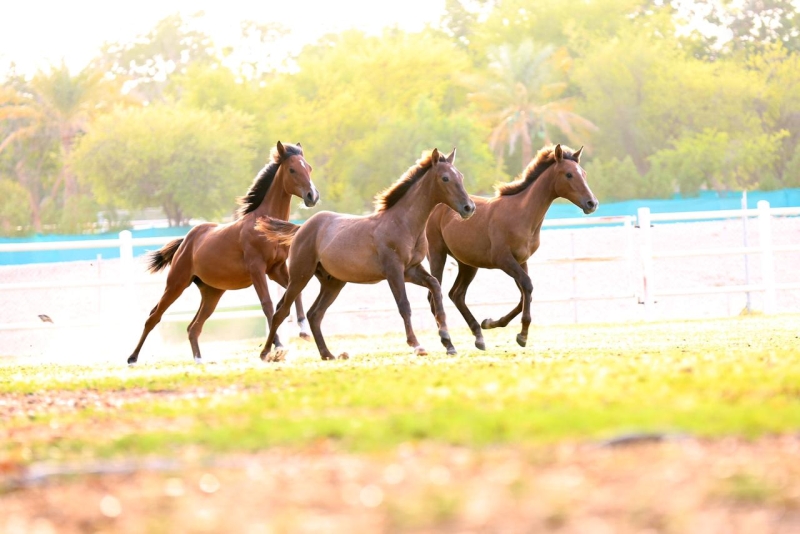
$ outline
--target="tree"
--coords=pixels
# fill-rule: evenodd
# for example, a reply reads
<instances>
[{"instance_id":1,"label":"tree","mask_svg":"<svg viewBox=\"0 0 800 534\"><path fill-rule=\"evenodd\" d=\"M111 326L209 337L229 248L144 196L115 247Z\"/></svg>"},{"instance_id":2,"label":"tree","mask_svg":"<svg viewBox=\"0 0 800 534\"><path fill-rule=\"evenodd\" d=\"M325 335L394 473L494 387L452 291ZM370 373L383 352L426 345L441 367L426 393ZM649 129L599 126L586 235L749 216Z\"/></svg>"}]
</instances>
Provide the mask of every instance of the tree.
<instances>
[{"instance_id":1,"label":"tree","mask_svg":"<svg viewBox=\"0 0 800 534\"><path fill-rule=\"evenodd\" d=\"M0 235L11 236L26 233L30 224L31 220L30 206L28 202L28 193L20 184L12 180L0 178Z\"/></svg>"},{"instance_id":2,"label":"tree","mask_svg":"<svg viewBox=\"0 0 800 534\"><path fill-rule=\"evenodd\" d=\"M45 202L60 209L73 203L83 204L75 199L80 193L76 177L67 163L77 138L86 132L95 117L109 110L113 104L127 101L120 93L119 83L92 69L86 69L74 76L63 63L46 71L38 71L30 81L16 76L7 80L0 93L0 153L13 151L9 164L20 183L28 190L34 229L41 231L40 211Z\"/></svg>"},{"instance_id":3,"label":"tree","mask_svg":"<svg viewBox=\"0 0 800 534\"><path fill-rule=\"evenodd\" d=\"M570 59L563 51L557 51L551 46L539 47L529 40L516 47L505 45L494 48L489 52L491 63L485 76L470 82L476 89L469 98L492 129L488 142L501 163L506 151L512 155L518 145L521 149L520 172L530 161L536 148L543 144L550 144L554 135L564 135L572 144L584 145L589 132L596 129L591 122L574 111L575 102L573 98L560 98L567 85L558 77L570 64Z\"/></svg>"},{"instance_id":4,"label":"tree","mask_svg":"<svg viewBox=\"0 0 800 534\"><path fill-rule=\"evenodd\" d=\"M82 138L75 152L72 162L81 179L90 184L99 201L113 206L131 209L159 206L163 208L172 226L186 224L191 217L212 219L234 211L234 198L244 193L252 177L250 165L252 154L252 119L233 110L221 111L199 110L181 106L154 105L138 109L119 109L98 119L92 131Z\"/></svg>"},{"instance_id":5,"label":"tree","mask_svg":"<svg viewBox=\"0 0 800 534\"><path fill-rule=\"evenodd\" d=\"M437 32L408 33L397 30L388 30L379 38L356 31L327 36L302 51L296 59L297 71L277 74L261 88L253 102L263 110L257 114L259 126L273 138L281 137L293 142L302 142L309 161L315 168L315 182L322 196L321 209L362 211L371 207L372 196L387 184L374 188L375 179L395 180L418 158L422 148L432 148L439 138L444 145L459 141L459 163L468 161L467 146L472 146L476 164L489 155L481 141L484 134L478 121L465 112L466 91L456 80L471 67L467 54ZM418 124L420 105L425 108L430 121ZM429 123L447 125L438 130L427 127ZM475 135L477 140L465 140Z\"/></svg>"},{"instance_id":6,"label":"tree","mask_svg":"<svg viewBox=\"0 0 800 534\"><path fill-rule=\"evenodd\" d=\"M682 30L691 28L690 35L700 43L699 49L701 55L712 59L721 56L729 56L745 51L755 51L778 43L791 52L800 52L800 5L794 0L723 0L715 2L676 2L678 16L685 20Z\"/></svg>"},{"instance_id":7,"label":"tree","mask_svg":"<svg viewBox=\"0 0 800 534\"><path fill-rule=\"evenodd\" d=\"M200 64L218 64L219 60L212 39L203 32L195 29L178 14L173 14L159 21L150 32L128 43L107 43L103 45L100 56L93 61L92 67L125 81L125 90L148 102L162 100L168 80L173 74L184 74L189 65ZM194 17L202 17L204 13L200 12Z\"/></svg>"},{"instance_id":8,"label":"tree","mask_svg":"<svg viewBox=\"0 0 800 534\"><path fill-rule=\"evenodd\" d=\"M652 168L650 174L654 177L670 176L681 192L692 193L705 187L717 190L749 190L758 189L761 180L773 181L776 165L781 158L781 139L789 135L786 131L756 135L738 135L732 133L706 129L696 134L684 136L673 142L673 147L663 149L651 156Z\"/></svg>"}]
</instances>

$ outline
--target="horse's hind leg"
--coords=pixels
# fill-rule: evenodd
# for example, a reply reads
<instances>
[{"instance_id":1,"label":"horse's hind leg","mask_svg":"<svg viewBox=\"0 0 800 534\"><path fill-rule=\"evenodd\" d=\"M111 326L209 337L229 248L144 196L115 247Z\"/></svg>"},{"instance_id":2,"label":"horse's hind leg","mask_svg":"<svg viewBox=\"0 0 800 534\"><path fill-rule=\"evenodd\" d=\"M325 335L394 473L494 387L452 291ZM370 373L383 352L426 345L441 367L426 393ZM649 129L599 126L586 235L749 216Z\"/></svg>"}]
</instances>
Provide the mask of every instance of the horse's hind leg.
<instances>
[{"instance_id":1,"label":"horse's hind leg","mask_svg":"<svg viewBox=\"0 0 800 534\"><path fill-rule=\"evenodd\" d=\"M201 304L195 317L187 329L190 343L192 348L195 363L202 363L198 340L204 324L208 318L214 311L225 290L218 289L207 285L201 282L197 283L201 293Z\"/></svg>"},{"instance_id":2,"label":"horse's hind leg","mask_svg":"<svg viewBox=\"0 0 800 534\"><path fill-rule=\"evenodd\" d=\"M172 276L174 269L170 273L165 290L156 306L152 309L150 314L145 323L143 332L137 345L133 352L127 360L128 365L135 364L138 359L139 353L148 335L152 330L160 321L163 314L169 307L183 292L191 284L191 279L186 280L176 276Z\"/></svg>"},{"instance_id":3,"label":"horse's hind leg","mask_svg":"<svg viewBox=\"0 0 800 534\"><path fill-rule=\"evenodd\" d=\"M521 285L517 282L517 286L520 291L520 300L516 307L511 310L508 314L497 320L493 320L488 318L483 321L481 325L484 329L490 329L498 327L504 327L508 325L511 320L512 320L522 311L524 302L524 291ZM527 263L521 264L521 266L525 273L528 274Z\"/></svg>"},{"instance_id":4,"label":"horse's hind leg","mask_svg":"<svg viewBox=\"0 0 800 534\"><path fill-rule=\"evenodd\" d=\"M533 286L532 282L527 272L527 264L520 265L513 258L509 258L504 265L499 266L504 271L512 277L521 289L522 293L522 326L521 331L516 338L518 344L523 347L526 347L528 331L531 321L531 306Z\"/></svg>"},{"instance_id":5,"label":"horse's hind leg","mask_svg":"<svg viewBox=\"0 0 800 534\"><path fill-rule=\"evenodd\" d=\"M443 274L447 258L447 252L446 247L442 239L440 234L435 231L430 231L430 227L427 233L427 237L429 242L428 253L427 257L430 269L430 274L441 284L443 280ZM428 299L432 313L436 314L434 303L434 294L429 290Z\"/></svg>"},{"instance_id":6,"label":"horse's hind leg","mask_svg":"<svg viewBox=\"0 0 800 534\"><path fill-rule=\"evenodd\" d=\"M481 350L485 350L485 342L482 333L481 326L468 308L465 301L467 290L476 275L478 269L472 266L458 262L458 273L455 281L449 293L450 298L466 321L475 338L475 346Z\"/></svg>"},{"instance_id":7,"label":"horse's hind leg","mask_svg":"<svg viewBox=\"0 0 800 534\"><path fill-rule=\"evenodd\" d=\"M321 332L321 322L327 309L335 300L346 283L334 278L330 277L326 274L321 274L317 276L320 282L320 293L311 307L308 314L309 324L322 359L325 360L331 360L336 359L327 347ZM338 359L348 359L349 355L345 352L338 356Z\"/></svg>"},{"instance_id":8,"label":"horse's hind leg","mask_svg":"<svg viewBox=\"0 0 800 534\"><path fill-rule=\"evenodd\" d=\"M433 313L439 329L440 340L445 347L448 355L455 355L457 352L453 345L448 331L442 297L441 287L439 281L425 270L421 265L416 265L405 271L405 280L429 289L429 300L432 300Z\"/></svg>"}]
</instances>

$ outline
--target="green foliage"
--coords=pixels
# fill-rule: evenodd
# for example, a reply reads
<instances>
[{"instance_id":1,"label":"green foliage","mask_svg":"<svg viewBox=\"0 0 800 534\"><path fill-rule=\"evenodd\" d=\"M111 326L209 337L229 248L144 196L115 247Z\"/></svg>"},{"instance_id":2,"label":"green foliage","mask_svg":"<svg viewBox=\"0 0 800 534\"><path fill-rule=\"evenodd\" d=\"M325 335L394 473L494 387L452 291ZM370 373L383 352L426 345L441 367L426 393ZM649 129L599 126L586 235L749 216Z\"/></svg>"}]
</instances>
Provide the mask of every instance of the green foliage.
<instances>
[{"instance_id":1,"label":"green foliage","mask_svg":"<svg viewBox=\"0 0 800 534\"><path fill-rule=\"evenodd\" d=\"M787 164L784 173L784 178L781 185L785 187L800 188L800 149L796 149L794 154Z\"/></svg>"},{"instance_id":2,"label":"green foliage","mask_svg":"<svg viewBox=\"0 0 800 534\"><path fill-rule=\"evenodd\" d=\"M97 213L100 207L92 197L85 195L73 195L65 200L63 209L58 210L56 222L59 232L67 234L73 234L90 233L94 230L94 226L97 221Z\"/></svg>"},{"instance_id":3,"label":"green foliage","mask_svg":"<svg viewBox=\"0 0 800 534\"><path fill-rule=\"evenodd\" d=\"M156 205L163 207L173 225L179 225L192 217L212 219L231 213L235 207L234 198L244 193L251 179L250 164L252 156L251 118L234 111L208 111L177 106L156 105L138 109L120 109L97 120L92 131L81 139L72 162L81 179L90 184L99 201L105 204L138 208Z\"/></svg>"},{"instance_id":4,"label":"green foliage","mask_svg":"<svg viewBox=\"0 0 800 534\"><path fill-rule=\"evenodd\" d=\"M786 131L751 137L733 138L727 133L708 129L694 135L687 135L674 142L674 148L660 150L650 158L652 165L650 175L657 181L671 176L683 193L690 193L704 187L720 190L729 189L737 190L758 188L760 180L771 177L780 158L781 139L789 135Z\"/></svg>"},{"instance_id":5,"label":"green foliage","mask_svg":"<svg viewBox=\"0 0 800 534\"><path fill-rule=\"evenodd\" d=\"M671 196L673 192L672 177L668 174L656 175L652 173L646 177L639 174L630 156L626 156L621 160L614 158L604 160L596 157L586 164L587 180L594 194L602 201L617 201L635 198L663 198Z\"/></svg>"},{"instance_id":6,"label":"green foliage","mask_svg":"<svg viewBox=\"0 0 800 534\"><path fill-rule=\"evenodd\" d=\"M30 231L31 213L30 203L28 198L28 194L24 187L18 183L8 179L0 178L0 235L7 236L14 236L23 235Z\"/></svg>"}]
</instances>

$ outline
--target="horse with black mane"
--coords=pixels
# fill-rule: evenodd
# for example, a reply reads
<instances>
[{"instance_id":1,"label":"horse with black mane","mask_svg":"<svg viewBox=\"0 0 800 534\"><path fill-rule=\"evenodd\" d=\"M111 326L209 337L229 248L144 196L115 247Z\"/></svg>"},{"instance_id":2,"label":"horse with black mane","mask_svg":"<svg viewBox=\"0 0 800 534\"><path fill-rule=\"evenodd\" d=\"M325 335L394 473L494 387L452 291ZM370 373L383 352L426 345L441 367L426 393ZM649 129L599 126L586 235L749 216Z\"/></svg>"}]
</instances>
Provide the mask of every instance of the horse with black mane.
<instances>
[{"instance_id":1,"label":"horse with black mane","mask_svg":"<svg viewBox=\"0 0 800 534\"><path fill-rule=\"evenodd\" d=\"M270 160L255 178L247 194L239 199L240 206L235 220L229 224L206 223L194 226L185 237L171 241L161 249L150 254L148 269L153 274L171 265L163 295L146 320L141 337L127 364L135 364L147 336L160 321L163 314L174 301L193 283L200 289L201 305L187 328L195 362L202 362L198 341L204 323L213 312L224 292L254 286L269 324L273 318L273 305L268 291L267 276L284 287L289 283L286 262L289 247L268 239L254 227L257 218L267 216L288 221L293 195L302 199L307 207L315 206L320 197L310 178L312 168L305 159L301 145L283 145L279 140L272 150ZM305 317L299 293L295 301L299 324L305 328ZM309 337L304 329L300 336ZM276 347L281 344L276 338Z\"/></svg>"}]
</instances>

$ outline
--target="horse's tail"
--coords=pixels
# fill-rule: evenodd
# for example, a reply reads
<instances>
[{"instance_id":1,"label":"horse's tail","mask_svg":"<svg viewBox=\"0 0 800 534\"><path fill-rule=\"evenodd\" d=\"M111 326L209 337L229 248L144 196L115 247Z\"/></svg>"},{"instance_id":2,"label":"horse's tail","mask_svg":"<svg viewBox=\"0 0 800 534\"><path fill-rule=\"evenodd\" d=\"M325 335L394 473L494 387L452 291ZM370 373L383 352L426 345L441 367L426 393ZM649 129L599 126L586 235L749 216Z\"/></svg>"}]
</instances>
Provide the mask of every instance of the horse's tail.
<instances>
[{"instance_id":1,"label":"horse's tail","mask_svg":"<svg viewBox=\"0 0 800 534\"><path fill-rule=\"evenodd\" d=\"M267 216L259 218L255 225L256 229L262 233L270 240L275 241L282 245L290 246L300 226L287 221L276 219Z\"/></svg>"},{"instance_id":2,"label":"horse's tail","mask_svg":"<svg viewBox=\"0 0 800 534\"><path fill-rule=\"evenodd\" d=\"M148 255L148 263L147 267L150 273L155 273L170 265L177 250L185 238L180 238L169 242L163 247L160 250L152 252Z\"/></svg>"}]
</instances>

